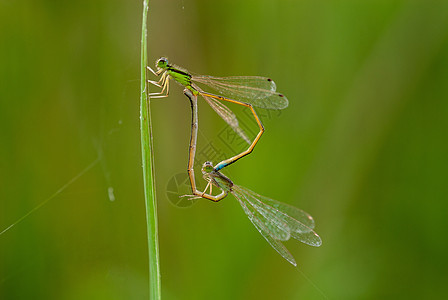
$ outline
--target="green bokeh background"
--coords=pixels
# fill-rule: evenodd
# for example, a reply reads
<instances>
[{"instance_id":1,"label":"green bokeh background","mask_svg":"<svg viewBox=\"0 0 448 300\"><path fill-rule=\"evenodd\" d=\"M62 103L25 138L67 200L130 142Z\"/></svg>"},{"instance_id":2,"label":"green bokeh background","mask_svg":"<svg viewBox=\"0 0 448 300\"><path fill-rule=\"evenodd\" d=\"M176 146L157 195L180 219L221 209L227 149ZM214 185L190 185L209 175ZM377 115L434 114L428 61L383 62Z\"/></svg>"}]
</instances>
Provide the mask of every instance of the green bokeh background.
<instances>
[{"instance_id":1,"label":"green bokeh background","mask_svg":"<svg viewBox=\"0 0 448 300\"><path fill-rule=\"evenodd\" d=\"M170 97L152 102L163 299L325 299L373 299L440 299L446 296L447 271L448 151L448 1L267 1L153 0L149 5L149 56L151 64L162 55L193 72L215 75L266 75L275 79L278 89L290 99L289 108L265 120L267 130L253 154L224 170L235 182L267 196L300 207L313 215L324 244L318 249L293 241L285 243L299 264L296 269L279 256L256 231L232 196L219 203L200 201L185 209L174 206L167 196L167 186L173 176L186 173L190 107L179 86L172 85ZM139 122L139 88L141 1L4 1L0 1L0 231L7 227L57 192L45 205L0 236L0 299L145 299L149 296L145 217L142 180ZM223 121L200 100L200 149L217 140L217 133L225 129ZM99 157L100 162L61 192L57 191ZM108 197L112 188L116 200Z\"/></svg>"}]
</instances>

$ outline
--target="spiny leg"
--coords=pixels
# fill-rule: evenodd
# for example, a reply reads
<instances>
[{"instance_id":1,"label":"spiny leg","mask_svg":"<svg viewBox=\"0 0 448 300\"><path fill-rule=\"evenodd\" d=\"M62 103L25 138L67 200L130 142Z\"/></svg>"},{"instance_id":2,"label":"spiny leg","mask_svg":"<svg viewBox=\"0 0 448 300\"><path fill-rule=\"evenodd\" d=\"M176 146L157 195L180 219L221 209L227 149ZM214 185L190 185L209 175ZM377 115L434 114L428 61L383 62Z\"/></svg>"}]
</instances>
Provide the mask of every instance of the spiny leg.
<instances>
[{"instance_id":1,"label":"spiny leg","mask_svg":"<svg viewBox=\"0 0 448 300\"><path fill-rule=\"evenodd\" d=\"M210 187L210 191L209 194L212 194L212 190L213 186L210 182L210 186L208 187Z\"/></svg>"},{"instance_id":2,"label":"spiny leg","mask_svg":"<svg viewBox=\"0 0 448 300\"><path fill-rule=\"evenodd\" d=\"M163 86L162 84L162 89L160 92L154 93L150 93L149 96L151 98L161 98L168 97L169 93L169 78L167 75L164 79Z\"/></svg>"},{"instance_id":3,"label":"spiny leg","mask_svg":"<svg viewBox=\"0 0 448 300\"><path fill-rule=\"evenodd\" d=\"M167 76L167 72L164 72L158 81L148 80L147 81L152 84L159 87L162 87L163 84L166 79L166 78L168 75Z\"/></svg>"},{"instance_id":4,"label":"spiny leg","mask_svg":"<svg viewBox=\"0 0 448 300\"><path fill-rule=\"evenodd\" d=\"M146 81L158 87L162 88L166 84L166 80L167 78L166 73L164 73L159 80L159 81L148 80ZM158 93L162 93L163 91L163 89L162 90L162 91Z\"/></svg>"},{"instance_id":5,"label":"spiny leg","mask_svg":"<svg viewBox=\"0 0 448 300\"><path fill-rule=\"evenodd\" d=\"M210 187L210 193L211 195L211 190L212 186L211 181L208 181L208 182L203 192L202 193L202 194L206 194L206 190Z\"/></svg>"},{"instance_id":6,"label":"spiny leg","mask_svg":"<svg viewBox=\"0 0 448 300\"><path fill-rule=\"evenodd\" d=\"M154 71L151 67L147 66L146 68L151 71L154 75L158 76L165 70L163 69L159 69L158 71Z\"/></svg>"}]
</instances>

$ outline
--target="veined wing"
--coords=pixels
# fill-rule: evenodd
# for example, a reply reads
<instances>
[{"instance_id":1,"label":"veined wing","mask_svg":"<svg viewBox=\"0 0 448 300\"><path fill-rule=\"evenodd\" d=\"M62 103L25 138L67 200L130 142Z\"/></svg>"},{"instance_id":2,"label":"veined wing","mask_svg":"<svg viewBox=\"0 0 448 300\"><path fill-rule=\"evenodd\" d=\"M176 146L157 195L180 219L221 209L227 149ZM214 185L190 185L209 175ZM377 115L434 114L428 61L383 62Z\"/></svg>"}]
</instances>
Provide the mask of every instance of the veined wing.
<instances>
[{"instance_id":1,"label":"veined wing","mask_svg":"<svg viewBox=\"0 0 448 300\"><path fill-rule=\"evenodd\" d=\"M272 226L272 222L268 220L254 208L244 195L239 193L238 188L234 189L232 193L239 202L244 211L250 220L254 225L260 233L275 250L284 258L289 262L295 266L298 266L295 260L291 254L284 245L280 242L279 235L279 229L276 225ZM282 239L289 239L289 234L283 233Z\"/></svg>"},{"instance_id":2,"label":"veined wing","mask_svg":"<svg viewBox=\"0 0 448 300\"><path fill-rule=\"evenodd\" d=\"M250 139L247 136L243 130L239 127L239 123L234 113L226 106L222 103L215 99L207 96L201 93L203 91L197 87L196 87L200 93L201 95L212 108L230 127L244 140L250 145L251 143Z\"/></svg>"},{"instance_id":3,"label":"veined wing","mask_svg":"<svg viewBox=\"0 0 448 300\"><path fill-rule=\"evenodd\" d=\"M308 228L303 228L304 231L309 231L309 229L314 229L315 225L314 218L306 212L298 208L278 201L259 194L247 189L244 190L249 193L264 204L266 204L270 207L280 212L285 215L287 215L305 225Z\"/></svg>"},{"instance_id":4,"label":"veined wing","mask_svg":"<svg viewBox=\"0 0 448 300\"><path fill-rule=\"evenodd\" d=\"M288 105L288 99L282 94L276 92L276 86L273 80L267 77L253 76L238 76L224 77L202 76L194 76L190 79L195 82L204 84L219 92L220 95L227 98L251 104L258 107L266 109L285 109Z\"/></svg>"},{"instance_id":5,"label":"veined wing","mask_svg":"<svg viewBox=\"0 0 448 300\"><path fill-rule=\"evenodd\" d=\"M274 239L281 241L285 241L289 240L290 236L290 229L287 224L280 218L274 214L265 209L260 207L253 203L252 199L248 198L242 191L239 186L232 186L232 191L234 195L238 195L239 197L246 205L245 205L250 213L249 218L255 218L253 219L267 230Z\"/></svg>"},{"instance_id":6,"label":"veined wing","mask_svg":"<svg viewBox=\"0 0 448 300\"><path fill-rule=\"evenodd\" d=\"M313 231L314 225L314 221L310 215L303 211L294 207L260 195L243 187L238 187L241 194L261 210L265 210L270 212L286 223L290 229L290 236L308 245L319 247L322 243L321 238Z\"/></svg>"}]
</instances>

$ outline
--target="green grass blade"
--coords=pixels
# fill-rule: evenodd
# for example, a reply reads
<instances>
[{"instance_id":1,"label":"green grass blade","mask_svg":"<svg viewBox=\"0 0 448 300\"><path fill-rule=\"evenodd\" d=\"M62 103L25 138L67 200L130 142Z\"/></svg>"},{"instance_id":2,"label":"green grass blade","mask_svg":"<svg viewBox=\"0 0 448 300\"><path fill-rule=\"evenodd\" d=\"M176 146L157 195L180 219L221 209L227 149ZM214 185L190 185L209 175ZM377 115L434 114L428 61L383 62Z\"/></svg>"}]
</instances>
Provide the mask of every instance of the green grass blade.
<instances>
[{"instance_id":1,"label":"green grass blade","mask_svg":"<svg viewBox=\"0 0 448 300\"><path fill-rule=\"evenodd\" d=\"M152 130L150 107L147 90L146 68L147 64L147 20L149 0L143 0L142 32L141 49L141 92L140 111L141 133L142 159L145 199L148 241L150 281L150 299L156 300L161 299L160 269L159 260L158 236L157 215L157 208L155 196L154 163L153 157Z\"/></svg>"}]
</instances>

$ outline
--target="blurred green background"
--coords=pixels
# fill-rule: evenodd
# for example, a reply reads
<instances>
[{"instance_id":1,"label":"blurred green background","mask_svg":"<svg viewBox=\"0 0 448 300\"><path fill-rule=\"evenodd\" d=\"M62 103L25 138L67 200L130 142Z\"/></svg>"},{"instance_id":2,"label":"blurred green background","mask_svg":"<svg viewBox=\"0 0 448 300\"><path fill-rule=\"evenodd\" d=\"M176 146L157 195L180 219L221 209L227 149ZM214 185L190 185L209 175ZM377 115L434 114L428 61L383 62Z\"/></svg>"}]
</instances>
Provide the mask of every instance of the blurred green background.
<instances>
[{"instance_id":1,"label":"blurred green background","mask_svg":"<svg viewBox=\"0 0 448 300\"><path fill-rule=\"evenodd\" d=\"M325 299L373 299L440 299L446 295L448 242L446 237L448 200L447 168L448 164L448 1L266 1L152 0L149 7L149 57L151 66L160 55L194 73L216 75L264 75L275 79L279 91L288 96L291 105L280 113L259 112L268 128L253 154L224 170L236 183L273 198L301 208L313 215L324 244L318 249L294 241L285 243L299 264L295 269L277 254L256 231L232 196L217 204L204 200L182 209L169 196L174 179L185 176L189 135L190 107L179 86L172 84L170 97L152 101L163 299ZM0 1L0 232L56 193L46 204L0 236L0 299L144 299L148 297L148 273L139 125L139 86L141 1L4 1ZM226 130L224 122L200 99L198 164L214 157L213 149L204 154L206 147L212 144L229 156L235 153L219 144L219 133ZM65 189L57 191L99 157L98 163Z\"/></svg>"}]
</instances>

